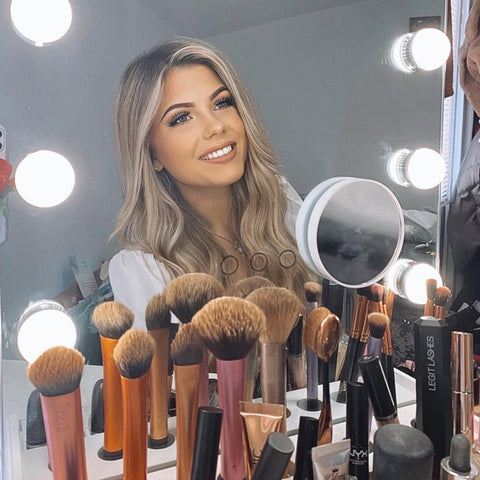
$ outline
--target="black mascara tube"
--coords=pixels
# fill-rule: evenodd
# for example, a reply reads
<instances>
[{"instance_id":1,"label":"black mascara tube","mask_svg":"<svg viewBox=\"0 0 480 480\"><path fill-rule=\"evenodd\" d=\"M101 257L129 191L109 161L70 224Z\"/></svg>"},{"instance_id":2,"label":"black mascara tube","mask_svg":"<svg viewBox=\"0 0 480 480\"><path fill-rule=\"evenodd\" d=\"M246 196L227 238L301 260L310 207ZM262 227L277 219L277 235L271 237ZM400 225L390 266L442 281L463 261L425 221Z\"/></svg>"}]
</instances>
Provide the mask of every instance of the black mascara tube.
<instances>
[{"instance_id":1,"label":"black mascara tube","mask_svg":"<svg viewBox=\"0 0 480 480\"><path fill-rule=\"evenodd\" d=\"M216 476L220 437L223 410L219 408L207 406L203 406L198 408L198 417L190 480L215 480Z\"/></svg>"},{"instance_id":2,"label":"black mascara tube","mask_svg":"<svg viewBox=\"0 0 480 480\"><path fill-rule=\"evenodd\" d=\"M306 479L313 480L313 470L311 458L311 449L317 445L318 430L319 422L317 418L302 416L301 415L299 425L295 463L295 471L294 480L304 480Z\"/></svg>"},{"instance_id":3,"label":"black mascara tube","mask_svg":"<svg viewBox=\"0 0 480 480\"><path fill-rule=\"evenodd\" d=\"M286 434L278 432L274 432L269 434L261 455L252 477L251 480L280 480L284 473L290 460L292 454L294 450L294 444Z\"/></svg>"},{"instance_id":4,"label":"black mascara tube","mask_svg":"<svg viewBox=\"0 0 480 480\"><path fill-rule=\"evenodd\" d=\"M350 445L349 468L348 467L349 478L354 478L357 480L369 480L369 475L368 441L369 435L369 421L371 417L368 414L369 408L367 387L364 383L354 382L348 382L347 387L346 422L347 438L350 438Z\"/></svg>"}]
</instances>

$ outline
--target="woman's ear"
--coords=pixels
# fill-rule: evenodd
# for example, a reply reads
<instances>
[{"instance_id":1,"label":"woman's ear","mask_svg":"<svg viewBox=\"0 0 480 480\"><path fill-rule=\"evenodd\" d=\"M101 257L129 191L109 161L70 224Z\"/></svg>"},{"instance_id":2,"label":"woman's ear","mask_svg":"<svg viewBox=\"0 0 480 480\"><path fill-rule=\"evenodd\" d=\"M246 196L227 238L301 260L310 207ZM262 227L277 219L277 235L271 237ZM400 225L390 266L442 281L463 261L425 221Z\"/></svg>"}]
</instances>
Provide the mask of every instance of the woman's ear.
<instances>
[{"instance_id":1,"label":"woman's ear","mask_svg":"<svg viewBox=\"0 0 480 480\"><path fill-rule=\"evenodd\" d=\"M163 166L159 160L155 157L152 158L152 163L155 171L158 172L160 172L163 168Z\"/></svg>"}]
</instances>

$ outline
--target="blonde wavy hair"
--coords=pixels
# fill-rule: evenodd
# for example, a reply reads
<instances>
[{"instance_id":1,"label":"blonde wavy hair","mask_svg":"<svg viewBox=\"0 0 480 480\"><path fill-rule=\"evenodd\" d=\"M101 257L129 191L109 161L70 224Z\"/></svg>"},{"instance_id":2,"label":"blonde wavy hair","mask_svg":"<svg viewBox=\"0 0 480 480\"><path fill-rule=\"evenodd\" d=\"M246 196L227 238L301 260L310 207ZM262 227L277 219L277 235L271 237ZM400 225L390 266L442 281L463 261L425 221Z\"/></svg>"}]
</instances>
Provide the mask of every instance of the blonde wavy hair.
<instances>
[{"instance_id":1,"label":"blonde wavy hair","mask_svg":"<svg viewBox=\"0 0 480 480\"><path fill-rule=\"evenodd\" d=\"M287 286L300 293L309 277L308 269L298 253L294 239L286 224L287 203L278 162L258 118L250 95L229 61L209 43L189 38L179 37L164 42L134 59L129 65L122 76L115 106L115 125L120 173L125 193L124 203L119 213L113 234L124 248L138 250L149 253L162 262L173 277L189 272L203 272L215 275L226 287L231 283L230 277L222 272L221 263L226 254L213 235L208 221L183 198L173 179L165 169L157 173L152 166L152 150L149 142L150 134L162 93L162 86L170 69L193 64L207 65L215 72L231 93L240 116L244 122L248 143L247 161L244 175L232 187L234 203L234 226L246 254L250 256L257 252L263 253L267 260L267 266L262 274L278 285ZM286 270L279 262L279 253L291 249L297 257L294 266Z\"/></svg>"}]
</instances>

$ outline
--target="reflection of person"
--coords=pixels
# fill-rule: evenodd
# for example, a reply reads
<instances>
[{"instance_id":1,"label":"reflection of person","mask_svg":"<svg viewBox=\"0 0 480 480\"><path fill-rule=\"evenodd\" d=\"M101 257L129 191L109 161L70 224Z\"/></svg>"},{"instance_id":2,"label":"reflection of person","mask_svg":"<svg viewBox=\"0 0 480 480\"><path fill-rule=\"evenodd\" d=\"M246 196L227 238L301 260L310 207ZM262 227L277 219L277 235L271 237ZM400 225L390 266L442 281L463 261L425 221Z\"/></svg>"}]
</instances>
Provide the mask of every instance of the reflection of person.
<instances>
[{"instance_id":1,"label":"reflection of person","mask_svg":"<svg viewBox=\"0 0 480 480\"><path fill-rule=\"evenodd\" d=\"M297 251L292 233L292 223L301 200L280 174L278 163L255 112L250 96L230 64L214 47L194 39L178 38L164 43L137 57L127 68L122 78L115 111L117 142L121 175L125 191L125 200L118 217L114 233L124 248L111 259L109 273L115 299L129 306L135 313L137 327L141 327L146 303L173 277L189 272L204 272L214 275L226 286L243 277L259 273L251 262L252 257L266 260L261 273L276 284L289 287L301 294L309 272ZM297 261L286 269L279 260L284 251L294 252Z\"/></svg>"}]
</instances>

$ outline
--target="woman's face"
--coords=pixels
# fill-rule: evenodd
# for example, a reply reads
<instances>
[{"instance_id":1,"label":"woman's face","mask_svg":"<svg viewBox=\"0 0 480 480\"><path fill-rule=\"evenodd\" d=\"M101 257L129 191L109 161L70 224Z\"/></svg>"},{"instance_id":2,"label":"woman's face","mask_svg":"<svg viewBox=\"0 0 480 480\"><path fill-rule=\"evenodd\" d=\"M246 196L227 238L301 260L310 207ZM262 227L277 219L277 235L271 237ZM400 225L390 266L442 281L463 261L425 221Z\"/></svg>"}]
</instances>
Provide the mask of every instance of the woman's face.
<instances>
[{"instance_id":1,"label":"woman's face","mask_svg":"<svg viewBox=\"0 0 480 480\"><path fill-rule=\"evenodd\" d=\"M152 129L150 142L155 157L154 165L157 170L166 169L174 179L184 195L203 189L229 186L241 178L244 172L247 152L247 140L244 124L239 115L230 92L212 69L203 65L189 65L174 68L168 72L164 83L162 99L157 112L157 117Z\"/></svg>"}]
</instances>

